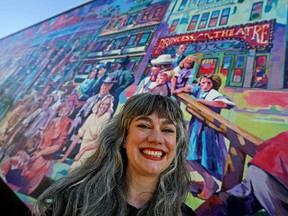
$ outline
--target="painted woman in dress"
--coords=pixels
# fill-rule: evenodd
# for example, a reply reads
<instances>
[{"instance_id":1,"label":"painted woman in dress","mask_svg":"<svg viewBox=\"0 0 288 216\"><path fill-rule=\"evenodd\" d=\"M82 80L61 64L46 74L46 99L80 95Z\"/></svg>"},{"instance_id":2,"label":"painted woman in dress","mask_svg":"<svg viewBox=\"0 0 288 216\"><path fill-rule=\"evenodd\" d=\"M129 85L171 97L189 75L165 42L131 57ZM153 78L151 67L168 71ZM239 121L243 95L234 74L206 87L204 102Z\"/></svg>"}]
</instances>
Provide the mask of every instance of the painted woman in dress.
<instances>
[{"instance_id":1,"label":"painted woman in dress","mask_svg":"<svg viewBox=\"0 0 288 216\"><path fill-rule=\"evenodd\" d=\"M227 153L227 149L224 141L224 137L219 133L194 116L192 116L189 126L190 137L187 156L186 159L191 170L197 171L204 179L204 188L201 193L197 195L199 198L206 199L212 195L218 188L218 186L212 176L222 181L223 169L225 164ZM229 109L235 106L235 105L230 99L218 92L218 90L221 85L221 79L218 75L212 74L205 74L199 78L198 86L188 86L176 90L176 93L185 92L189 92L200 102L208 107L219 115L222 109Z\"/></svg>"},{"instance_id":2,"label":"painted woman in dress","mask_svg":"<svg viewBox=\"0 0 288 216\"><path fill-rule=\"evenodd\" d=\"M111 119L113 111L113 96L109 95L106 95L93 106L92 112L79 130L78 133L71 144L63 157L59 162L64 162L81 138L82 138L80 149L76 156L75 155L74 161L70 167L70 171L72 171L79 166L89 157L93 154L97 147L98 137L100 133L104 127L107 122Z\"/></svg>"},{"instance_id":3,"label":"painted woman in dress","mask_svg":"<svg viewBox=\"0 0 288 216\"><path fill-rule=\"evenodd\" d=\"M41 140L36 150L32 153L30 161L28 167L27 172L21 174L26 176L29 182L29 184L22 188L21 191L28 194L32 193L40 184L46 175L50 175L49 171L50 171L52 163L53 155L62 148L66 141L69 128L70 128L72 121L69 117L74 108L74 104L72 100L69 100L58 106L57 112L58 116L53 119L47 126L44 130L42 135Z\"/></svg>"},{"instance_id":4,"label":"painted woman in dress","mask_svg":"<svg viewBox=\"0 0 288 216\"><path fill-rule=\"evenodd\" d=\"M174 72L172 79L171 77L171 92L172 96L174 94L176 89L183 88L186 86L187 86L189 78L191 77L192 70L195 64L196 61L197 63L197 57L193 55L188 55L190 56L187 56L181 61L177 67L173 69L173 73Z\"/></svg>"}]
</instances>

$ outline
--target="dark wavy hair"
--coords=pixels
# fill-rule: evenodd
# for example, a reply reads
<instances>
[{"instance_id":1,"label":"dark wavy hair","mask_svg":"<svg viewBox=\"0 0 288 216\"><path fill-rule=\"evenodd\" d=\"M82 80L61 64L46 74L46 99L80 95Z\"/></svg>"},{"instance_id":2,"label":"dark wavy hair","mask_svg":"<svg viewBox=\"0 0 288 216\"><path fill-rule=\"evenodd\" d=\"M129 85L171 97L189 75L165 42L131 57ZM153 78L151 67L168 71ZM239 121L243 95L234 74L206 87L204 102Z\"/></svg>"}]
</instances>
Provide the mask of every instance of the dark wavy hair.
<instances>
[{"instance_id":1,"label":"dark wavy hair","mask_svg":"<svg viewBox=\"0 0 288 216\"><path fill-rule=\"evenodd\" d=\"M161 215L170 216L181 215L181 205L186 201L189 181L189 173L186 164L186 151L188 144L188 136L185 124L183 118L183 114L178 104L168 97L146 93L142 93L133 96L123 105L119 113L115 115L103 130L99 138L99 146L91 157L81 166L73 172L57 181L48 188L39 196L35 205L35 211L36 215L65 215L69 216L80 215L86 216L90 215L96 216L127 215L127 184L129 184L126 178L127 156L123 146L131 120L138 116L147 116L156 112L160 118L167 118L175 122L177 135L176 136L177 148L175 157L169 166L160 176L157 188L147 206L140 211L139 215Z\"/></svg>"}]
</instances>

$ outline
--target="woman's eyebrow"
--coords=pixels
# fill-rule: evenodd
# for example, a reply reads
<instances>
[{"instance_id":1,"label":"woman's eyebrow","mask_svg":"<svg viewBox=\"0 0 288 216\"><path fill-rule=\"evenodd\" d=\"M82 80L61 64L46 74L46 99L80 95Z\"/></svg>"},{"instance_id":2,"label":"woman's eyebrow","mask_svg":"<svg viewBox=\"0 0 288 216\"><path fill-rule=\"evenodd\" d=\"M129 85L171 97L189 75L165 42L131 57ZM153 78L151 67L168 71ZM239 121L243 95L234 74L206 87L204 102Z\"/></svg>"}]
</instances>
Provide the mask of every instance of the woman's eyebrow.
<instances>
[{"instance_id":1,"label":"woman's eyebrow","mask_svg":"<svg viewBox=\"0 0 288 216\"><path fill-rule=\"evenodd\" d=\"M137 117L135 120L135 121L139 121L144 120L145 121L152 122L152 119L150 117L146 116L140 116L141 117Z\"/></svg>"},{"instance_id":2,"label":"woman's eyebrow","mask_svg":"<svg viewBox=\"0 0 288 216\"><path fill-rule=\"evenodd\" d=\"M141 117L137 117L135 120L137 123L137 121L141 121L142 120L147 121L151 123L153 122L152 118L151 118L147 116L139 116ZM175 125L175 122L170 119L166 119L166 117L162 122L163 124L168 125Z\"/></svg>"},{"instance_id":3,"label":"woman's eyebrow","mask_svg":"<svg viewBox=\"0 0 288 216\"><path fill-rule=\"evenodd\" d=\"M175 125L175 122L170 119L165 119L163 122L163 124L168 125Z\"/></svg>"}]
</instances>

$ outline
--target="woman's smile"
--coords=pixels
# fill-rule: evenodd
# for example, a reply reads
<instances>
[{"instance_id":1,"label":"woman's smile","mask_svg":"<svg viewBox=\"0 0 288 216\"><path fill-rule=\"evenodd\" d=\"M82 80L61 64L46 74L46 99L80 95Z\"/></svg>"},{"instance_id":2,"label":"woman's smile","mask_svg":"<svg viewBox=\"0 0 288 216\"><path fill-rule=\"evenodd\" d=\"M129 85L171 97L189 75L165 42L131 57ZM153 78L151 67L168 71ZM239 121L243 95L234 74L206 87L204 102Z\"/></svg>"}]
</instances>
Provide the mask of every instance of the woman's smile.
<instances>
[{"instance_id":1,"label":"woman's smile","mask_svg":"<svg viewBox=\"0 0 288 216\"><path fill-rule=\"evenodd\" d=\"M142 148L144 149L140 149L140 150L143 155L143 157L146 157L147 159L154 160L162 160L162 158L167 154L163 151L158 149L148 148Z\"/></svg>"}]
</instances>

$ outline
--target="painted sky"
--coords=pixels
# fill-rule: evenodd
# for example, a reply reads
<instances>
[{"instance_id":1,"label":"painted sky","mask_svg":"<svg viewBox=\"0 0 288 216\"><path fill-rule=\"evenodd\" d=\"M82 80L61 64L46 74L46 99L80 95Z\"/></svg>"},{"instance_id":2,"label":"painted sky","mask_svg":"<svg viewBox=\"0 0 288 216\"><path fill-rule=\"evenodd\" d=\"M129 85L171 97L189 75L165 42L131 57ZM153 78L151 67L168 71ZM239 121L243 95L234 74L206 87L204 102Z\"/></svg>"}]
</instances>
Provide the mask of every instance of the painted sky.
<instances>
[{"instance_id":1,"label":"painted sky","mask_svg":"<svg viewBox=\"0 0 288 216\"><path fill-rule=\"evenodd\" d=\"M0 0L0 39L7 36L22 30L35 24L45 20L66 11L91 1L87 0L28 0Z\"/></svg>"}]
</instances>

